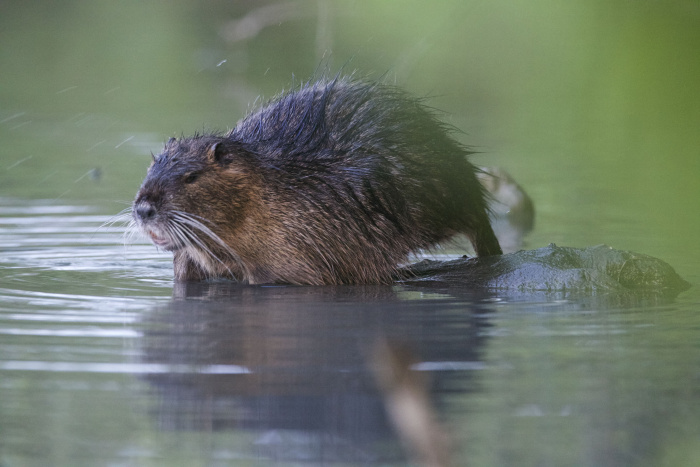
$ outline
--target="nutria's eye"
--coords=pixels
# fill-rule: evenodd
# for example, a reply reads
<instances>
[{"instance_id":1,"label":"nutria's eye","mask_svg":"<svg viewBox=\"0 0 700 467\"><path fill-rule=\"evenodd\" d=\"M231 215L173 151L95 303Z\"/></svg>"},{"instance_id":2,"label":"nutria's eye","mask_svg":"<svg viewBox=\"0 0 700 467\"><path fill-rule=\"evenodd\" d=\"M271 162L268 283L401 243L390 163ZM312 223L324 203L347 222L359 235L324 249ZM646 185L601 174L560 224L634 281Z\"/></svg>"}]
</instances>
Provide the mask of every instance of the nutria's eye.
<instances>
[{"instance_id":1,"label":"nutria's eye","mask_svg":"<svg viewBox=\"0 0 700 467\"><path fill-rule=\"evenodd\" d=\"M186 174L183 180L185 184L190 184L194 182L199 178L200 174L199 172L191 172L193 173Z\"/></svg>"}]
</instances>

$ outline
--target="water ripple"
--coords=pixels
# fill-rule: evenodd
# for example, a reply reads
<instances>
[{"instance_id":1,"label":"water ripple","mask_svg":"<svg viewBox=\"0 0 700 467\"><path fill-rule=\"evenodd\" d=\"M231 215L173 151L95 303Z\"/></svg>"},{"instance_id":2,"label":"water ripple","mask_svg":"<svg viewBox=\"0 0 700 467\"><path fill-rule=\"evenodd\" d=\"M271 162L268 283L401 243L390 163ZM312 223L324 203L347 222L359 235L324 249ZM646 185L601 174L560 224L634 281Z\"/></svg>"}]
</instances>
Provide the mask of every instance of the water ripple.
<instances>
[{"instance_id":1,"label":"water ripple","mask_svg":"<svg viewBox=\"0 0 700 467\"><path fill-rule=\"evenodd\" d=\"M179 365L140 363L141 364L129 363L74 362L15 361L0 362L0 370L9 371L69 372L90 373L142 374L196 374L229 375L252 374L251 370L244 366L234 365Z\"/></svg>"}]
</instances>

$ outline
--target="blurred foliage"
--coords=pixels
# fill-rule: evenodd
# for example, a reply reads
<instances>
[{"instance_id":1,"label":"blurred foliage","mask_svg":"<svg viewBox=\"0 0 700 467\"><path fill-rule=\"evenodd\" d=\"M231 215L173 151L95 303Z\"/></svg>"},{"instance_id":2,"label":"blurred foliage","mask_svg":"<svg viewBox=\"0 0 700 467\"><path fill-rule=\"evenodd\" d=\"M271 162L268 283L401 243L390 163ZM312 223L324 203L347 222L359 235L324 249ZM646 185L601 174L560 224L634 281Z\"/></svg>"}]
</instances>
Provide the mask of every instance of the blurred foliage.
<instances>
[{"instance_id":1,"label":"blurred foliage","mask_svg":"<svg viewBox=\"0 0 700 467\"><path fill-rule=\"evenodd\" d=\"M689 249L699 258L700 157L700 60L700 5L693 0L645 1L447 1L436 4L414 1L363 2L348 0L118 2L73 0L62 2L6 2L0 21L0 63L3 85L0 89L0 164L6 168L0 174L0 195L52 199L60 196L96 203L128 202L139 183L149 157L168 137L198 130L230 128L257 101L325 71L345 71L397 83L419 95L430 96L430 104L444 111L444 118L465 132L461 139L483 153L476 162L506 167L534 197L538 216L531 247L554 242L580 247L603 242L624 249L635 249L673 261L685 257ZM99 183L87 176L101 168Z\"/></svg>"}]
</instances>

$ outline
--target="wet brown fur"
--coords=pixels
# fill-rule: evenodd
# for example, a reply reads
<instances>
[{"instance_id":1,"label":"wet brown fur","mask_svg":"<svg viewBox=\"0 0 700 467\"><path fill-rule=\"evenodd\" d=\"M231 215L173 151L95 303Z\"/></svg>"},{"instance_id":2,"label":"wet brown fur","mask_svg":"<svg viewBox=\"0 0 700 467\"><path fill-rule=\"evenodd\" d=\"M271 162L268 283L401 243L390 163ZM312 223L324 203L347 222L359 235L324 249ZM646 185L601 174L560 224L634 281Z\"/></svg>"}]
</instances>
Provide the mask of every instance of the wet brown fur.
<instances>
[{"instance_id":1,"label":"wet brown fur","mask_svg":"<svg viewBox=\"0 0 700 467\"><path fill-rule=\"evenodd\" d=\"M177 281L226 277L247 283L334 284L389 284L398 266L406 261L409 254L431 247L459 233L467 234L479 255L502 253L488 220L483 188L476 178L476 170L467 159L468 151L453 140L445 126L420 102L393 86L341 78L308 84L296 91L280 96L239 122L228 134L210 134L170 140L154 161L133 204L135 223L162 248L174 252L174 274Z\"/></svg>"}]
</instances>

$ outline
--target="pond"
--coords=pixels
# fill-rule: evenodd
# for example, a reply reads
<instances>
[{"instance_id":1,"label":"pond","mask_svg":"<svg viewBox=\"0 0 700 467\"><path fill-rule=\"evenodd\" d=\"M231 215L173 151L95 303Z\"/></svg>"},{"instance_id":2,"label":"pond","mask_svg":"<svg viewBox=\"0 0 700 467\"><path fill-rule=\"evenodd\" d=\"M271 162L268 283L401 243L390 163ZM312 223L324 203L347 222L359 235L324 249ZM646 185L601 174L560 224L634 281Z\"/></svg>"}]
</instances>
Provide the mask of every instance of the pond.
<instances>
[{"instance_id":1,"label":"pond","mask_svg":"<svg viewBox=\"0 0 700 467\"><path fill-rule=\"evenodd\" d=\"M24 3L4 8L0 24L2 83L0 90L0 409L0 465L395 465L416 464L494 466L671 466L700 464L700 245L700 158L700 66L695 55L700 43L700 11L689 3L536 2L526 8L507 2L446 2L438 7L392 2L363 6L351 1L241 2L173 2L167 6L73 1ZM680 294L579 292L522 293L420 285L321 287L247 286L225 282L174 284L171 257L138 237L125 242L123 225L110 221L132 201L151 157L171 135L231 127L261 95L268 97L312 76L321 65L394 81L444 111L444 120L467 132L458 138L480 150L476 163L504 167L530 193L536 208L535 227L522 246L529 249L555 244L580 247L605 244L662 258L692 285ZM464 252L450 247L437 256L455 258Z\"/></svg>"}]
</instances>

